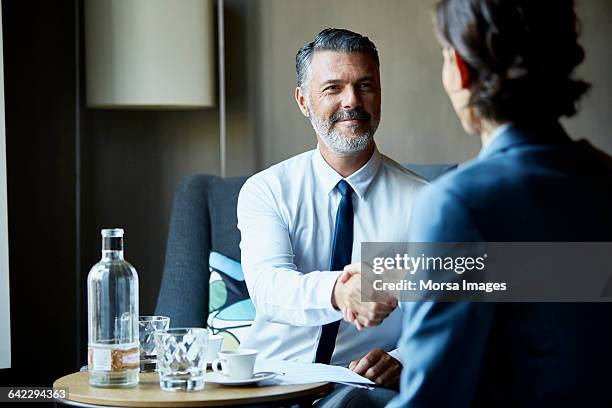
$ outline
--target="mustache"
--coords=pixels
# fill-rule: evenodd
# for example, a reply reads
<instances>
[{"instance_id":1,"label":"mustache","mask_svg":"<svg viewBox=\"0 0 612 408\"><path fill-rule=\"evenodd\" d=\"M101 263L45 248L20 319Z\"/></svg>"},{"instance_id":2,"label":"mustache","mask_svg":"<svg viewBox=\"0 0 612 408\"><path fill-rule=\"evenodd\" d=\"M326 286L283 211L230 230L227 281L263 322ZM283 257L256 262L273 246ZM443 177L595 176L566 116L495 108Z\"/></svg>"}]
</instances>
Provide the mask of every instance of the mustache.
<instances>
[{"instance_id":1,"label":"mustache","mask_svg":"<svg viewBox=\"0 0 612 408\"><path fill-rule=\"evenodd\" d=\"M346 120L361 120L369 122L371 119L371 115L363 109L358 107L352 110L344 111L340 111L333 114L330 118L330 123L333 125L339 121Z\"/></svg>"}]
</instances>

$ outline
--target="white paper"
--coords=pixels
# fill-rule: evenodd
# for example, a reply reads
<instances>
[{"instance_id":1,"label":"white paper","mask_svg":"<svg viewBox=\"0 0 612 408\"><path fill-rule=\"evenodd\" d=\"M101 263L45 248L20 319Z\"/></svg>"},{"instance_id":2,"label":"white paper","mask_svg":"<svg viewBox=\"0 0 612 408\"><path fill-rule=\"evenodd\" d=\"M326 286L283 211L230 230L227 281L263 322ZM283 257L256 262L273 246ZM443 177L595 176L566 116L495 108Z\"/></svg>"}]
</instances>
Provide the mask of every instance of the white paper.
<instances>
[{"instance_id":1,"label":"white paper","mask_svg":"<svg viewBox=\"0 0 612 408\"><path fill-rule=\"evenodd\" d=\"M277 384L281 385L300 384L304 384L320 382L331 382L347 384L366 385L373 385L374 383L368 379L357 374L347 368L338 366L327 365L315 363L306 363L287 361L263 360L257 360L255 366L255 372L261 372L265 371L272 372L281 372L285 374L274 379L262 382L262 385L268 385Z\"/></svg>"}]
</instances>

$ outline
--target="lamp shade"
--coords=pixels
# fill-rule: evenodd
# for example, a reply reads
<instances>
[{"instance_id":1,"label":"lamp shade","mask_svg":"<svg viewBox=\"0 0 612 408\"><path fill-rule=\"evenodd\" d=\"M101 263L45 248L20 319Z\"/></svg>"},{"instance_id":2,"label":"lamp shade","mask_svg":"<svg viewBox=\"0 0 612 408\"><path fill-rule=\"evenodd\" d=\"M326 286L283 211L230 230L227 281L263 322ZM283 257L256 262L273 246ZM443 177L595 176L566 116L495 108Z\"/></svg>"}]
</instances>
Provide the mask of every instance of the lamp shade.
<instances>
[{"instance_id":1,"label":"lamp shade","mask_svg":"<svg viewBox=\"0 0 612 408\"><path fill-rule=\"evenodd\" d=\"M200 108L214 106L215 87L214 82L214 39L213 0L85 0L86 80L87 103L88 107L111 108Z\"/></svg>"}]
</instances>

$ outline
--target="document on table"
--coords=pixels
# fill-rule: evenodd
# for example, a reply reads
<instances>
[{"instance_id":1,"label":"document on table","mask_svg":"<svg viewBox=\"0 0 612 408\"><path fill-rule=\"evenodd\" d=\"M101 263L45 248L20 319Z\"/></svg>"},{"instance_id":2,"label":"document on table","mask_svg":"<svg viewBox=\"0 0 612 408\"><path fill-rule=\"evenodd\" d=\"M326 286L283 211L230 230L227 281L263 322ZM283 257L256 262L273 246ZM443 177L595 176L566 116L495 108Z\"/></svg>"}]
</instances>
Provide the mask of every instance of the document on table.
<instances>
[{"instance_id":1,"label":"document on table","mask_svg":"<svg viewBox=\"0 0 612 408\"><path fill-rule=\"evenodd\" d=\"M314 363L308 363L288 361L264 360L257 360L255 366L255 372L280 372L285 374L274 379L263 382L262 383L267 385L278 384L282 385L297 384L303 384L319 382L332 382L360 386L375 385L372 381L355 373L347 368L338 366L329 365Z\"/></svg>"}]
</instances>

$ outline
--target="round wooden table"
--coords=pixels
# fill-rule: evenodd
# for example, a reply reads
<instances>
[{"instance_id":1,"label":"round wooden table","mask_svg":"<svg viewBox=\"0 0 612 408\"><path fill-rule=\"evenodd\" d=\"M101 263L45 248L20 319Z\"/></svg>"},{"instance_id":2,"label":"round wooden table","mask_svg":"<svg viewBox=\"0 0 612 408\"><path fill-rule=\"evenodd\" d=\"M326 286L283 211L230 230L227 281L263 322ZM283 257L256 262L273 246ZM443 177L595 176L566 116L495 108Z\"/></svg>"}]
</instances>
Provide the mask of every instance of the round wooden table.
<instances>
[{"instance_id":1,"label":"round wooden table","mask_svg":"<svg viewBox=\"0 0 612 408\"><path fill-rule=\"evenodd\" d=\"M207 383L203 391L187 392L182 391L174 392L162 391L159 386L159 377L157 373L141 373L139 383L135 388L98 388L88 385L88 372L78 372L60 378L53 383L54 388L68 388L68 398L56 400L64 404L85 407L107 406L130 407L198 407L252 405L262 404L271 405L290 405L303 403L317 399L329 393L333 388L333 384L324 382L310 384L296 385L252 386L230 387Z\"/></svg>"}]
</instances>

